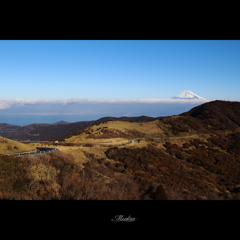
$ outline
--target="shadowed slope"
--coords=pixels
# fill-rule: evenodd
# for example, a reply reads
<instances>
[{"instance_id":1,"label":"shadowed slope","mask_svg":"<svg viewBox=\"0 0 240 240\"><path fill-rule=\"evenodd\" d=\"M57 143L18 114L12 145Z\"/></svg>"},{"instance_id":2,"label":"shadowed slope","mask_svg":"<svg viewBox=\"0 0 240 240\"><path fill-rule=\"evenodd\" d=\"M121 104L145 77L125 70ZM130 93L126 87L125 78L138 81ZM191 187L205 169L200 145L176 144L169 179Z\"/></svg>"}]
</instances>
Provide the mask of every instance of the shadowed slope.
<instances>
[{"instance_id":1,"label":"shadowed slope","mask_svg":"<svg viewBox=\"0 0 240 240\"><path fill-rule=\"evenodd\" d=\"M240 102L236 102L224 101L217 100L215 101L209 102L196 107L187 112L180 114L180 116L189 116L202 120L206 124L225 129L234 130L238 127L240 127Z\"/></svg>"}]
</instances>

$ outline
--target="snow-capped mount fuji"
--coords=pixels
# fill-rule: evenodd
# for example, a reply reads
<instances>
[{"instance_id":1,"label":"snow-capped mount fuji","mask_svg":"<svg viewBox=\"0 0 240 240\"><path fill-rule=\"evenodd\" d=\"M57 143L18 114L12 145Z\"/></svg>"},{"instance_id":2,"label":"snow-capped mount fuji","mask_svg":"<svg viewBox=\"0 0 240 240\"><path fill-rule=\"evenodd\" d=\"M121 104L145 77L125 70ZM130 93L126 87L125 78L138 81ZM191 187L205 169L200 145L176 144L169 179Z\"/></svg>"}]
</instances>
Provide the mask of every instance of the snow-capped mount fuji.
<instances>
[{"instance_id":1,"label":"snow-capped mount fuji","mask_svg":"<svg viewBox=\"0 0 240 240\"><path fill-rule=\"evenodd\" d=\"M179 94L172 98L173 99L181 99L194 100L196 99L206 101L207 99L201 97L188 90L185 90L183 91Z\"/></svg>"}]
</instances>

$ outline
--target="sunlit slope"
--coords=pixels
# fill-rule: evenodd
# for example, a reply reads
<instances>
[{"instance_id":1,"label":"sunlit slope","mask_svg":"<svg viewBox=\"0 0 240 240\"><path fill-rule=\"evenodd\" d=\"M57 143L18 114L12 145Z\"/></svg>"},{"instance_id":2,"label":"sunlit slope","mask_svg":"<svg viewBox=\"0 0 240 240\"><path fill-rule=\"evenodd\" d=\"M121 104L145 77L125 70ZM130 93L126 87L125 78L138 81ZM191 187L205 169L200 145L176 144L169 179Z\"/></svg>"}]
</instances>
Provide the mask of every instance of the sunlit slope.
<instances>
[{"instance_id":1,"label":"sunlit slope","mask_svg":"<svg viewBox=\"0 0 240 240\"><path fill-rule=\"evenodd\" d=\"M100 143L123 143L137 138L160 137L166 136L164 132L159 126L159 121L157 120L152 122L145 122L139 123L123 121L111 121L105 122L88 127L77 132L65 138L65 142L69 142Z\"/></svg>"},{"instance_id":2,"label":"sunlit slope","mask_svg":"<svg viewBox=\"0 0 240 240\"><path fill-rule=\"evenodd\" d=\"M36 149L35 147L28 144L25 144L17 142L16 141L1 137L0 138L0 154L9 154L20 153L27 152L36 151Z\"/></svg>"}]
</instances>

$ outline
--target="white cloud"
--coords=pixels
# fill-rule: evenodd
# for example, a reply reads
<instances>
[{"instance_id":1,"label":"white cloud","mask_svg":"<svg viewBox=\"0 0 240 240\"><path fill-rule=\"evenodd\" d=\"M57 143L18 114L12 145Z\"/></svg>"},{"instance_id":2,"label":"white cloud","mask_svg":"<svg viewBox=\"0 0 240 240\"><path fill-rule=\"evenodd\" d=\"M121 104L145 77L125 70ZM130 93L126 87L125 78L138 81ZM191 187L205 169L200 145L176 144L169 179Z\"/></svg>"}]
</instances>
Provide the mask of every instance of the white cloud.
<instances>
[{"instance_id":1,"label":"white cloud","mask_svg":"<svg viewBox=\"0 0 240 240\"><path fill-rule=\"evenodd\" d=\"M11 105L5 102L0 102L0 109L6 109L11 107Z\"/></svg>"},{"instance_id":2,"label":"white cloud","mask_svg":"<svg viewBox=\"0 0 240 240\"><path fill-rule=\"evenodd\" d=\"M197 99L193 100L183 99L145 99L135 100L137 99L131 100L91 100L78 98L74 98L67 100L47 100L29 99L25 100L20 98L18 98L14 100L2 99L0 97L0 109L5 109L10 108L13 106L18 106L42 104L59 104L66 105L74 103L79 104L87 103L88 104L98 104L102 103L109 104L120 104L137 103L158 104L200 104L206 102L210 101L208 100L203 100Z\"/></svg>"},{"instance_id":3,"label":"white cloud","mask_svg":"<svg viewBox=\"0 0 240 240\"><path fill-rule=\"evenodd\" d=\"M122 103L162 103L167 104L165 103L183 104L194 103L192 104L202 103L210 101L211 100L203 99L192 99L194 100L188 99L143 99L137 100L139 99L127 100L90 100L86 99L76 98L77 99L72 99L65 101L62 102L64 106L65 105L72 103L90 103L94 104L103 103L115 104ZM59 103L61 102L60 100Z\"/></svg>"},{"instance_id":4,"label":"white cloud","mask_svg":"<svg viewBox=\"0 0 240 240\"><path fill-rule=\"evenodd\" d=\"M182 104L186 104L191 103L195 104L199 103L208 102L209 100L194 99L190 100L192 99L141 99L137 102L146 103L161 103L168 104L166 103Z\"/></svg>"}]
</instances>

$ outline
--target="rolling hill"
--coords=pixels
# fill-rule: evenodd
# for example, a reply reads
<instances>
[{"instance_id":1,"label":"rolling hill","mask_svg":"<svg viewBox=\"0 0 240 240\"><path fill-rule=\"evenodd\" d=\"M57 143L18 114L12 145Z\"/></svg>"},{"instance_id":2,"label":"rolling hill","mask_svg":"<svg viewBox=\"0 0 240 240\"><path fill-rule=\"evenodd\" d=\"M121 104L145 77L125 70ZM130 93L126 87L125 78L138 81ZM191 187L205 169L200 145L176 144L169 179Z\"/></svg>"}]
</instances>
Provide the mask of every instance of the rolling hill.
<instances>
[{"instance_id":1,"label":"rolling hill","mask_svg":"<svg viewBox=\"0 0 240 240\"><path fill-rule=\"evenodd\" d=\"M20 153L27 152L36 151L36 148L33 146L22 143L17 142L6 138L0 137L0 154L9 154Z\"/></svg>"},{"instance_id":2,"label":"rolling hill","mask_svg":"<svg viewBox=\"0 0 240 240\"><path fill-rule=\"evenodd\" d=\"M139 123L133 122L111 121L102 122L82 129L60 140L64 143L72 144L77 143L89 143L89 148L85 148L84 153L90 160L83 164L86 169L102 165L107 166L114 172L125 174L130 174L137 181L142 192L140 199L159 199L163 198L174 199L240 199L237 188L240 186L240 181L239 177L240 171L240 132L238 132L239 126L234 114L238 114L240 107L239 103L220 101L213 101L215 102L206 103L178 116L173 116L155 120L150 122L143 122ZM141 139L139 144L135 142L128 145L120 145L137 138ZM93 151L97 148L99 152L105 153L105 158L99 158L99 153ZM98 148L95 144L101 144Z\"/></svg>"},{"instance_id":3,"label":"rolling hill","mask_svg":"<svg viewBox=\"0 0 240 240\"><path fill-rule=\"evenodd\" d=\"M59 147L59 153L52 153L42 157L34 156L37 160L26 156L22 162L13 158L0 158L0 165L13 172L17 165L29 174L23 176L16 171L14 181L10 178L1 185L0 198L7 199L63 199L132 200L240 200L240 139L239 120L240 102L214 101L203 104L177 116L152 119L149 121L140 121L136 118L130 121L106 117L88 125L88 122L75 132L72 128L72 133L59 139L59 143L52 143ZM0 178L7 178L1 172ZM6 165L10 160L13 165ZM132 142L135 138L141 141ZM139 119L149 120L145 117ZM71 124L62 124L66 126Z\"/></svg>"},{"instance_id":4,"label":"rolling hill","mask_svg":"<svg viewBox=\"0 0 240 240\"><path fill-rule=\"evenodd\" d=\"M240 102L236 102L224 101L217 100L215 101L209 102L196 107L185 113L180 114L180 116L189 116L202 120L202 122L212 126L216 131L219 128L233 130L240 126Z\"/></svg>"}]
</instances>

